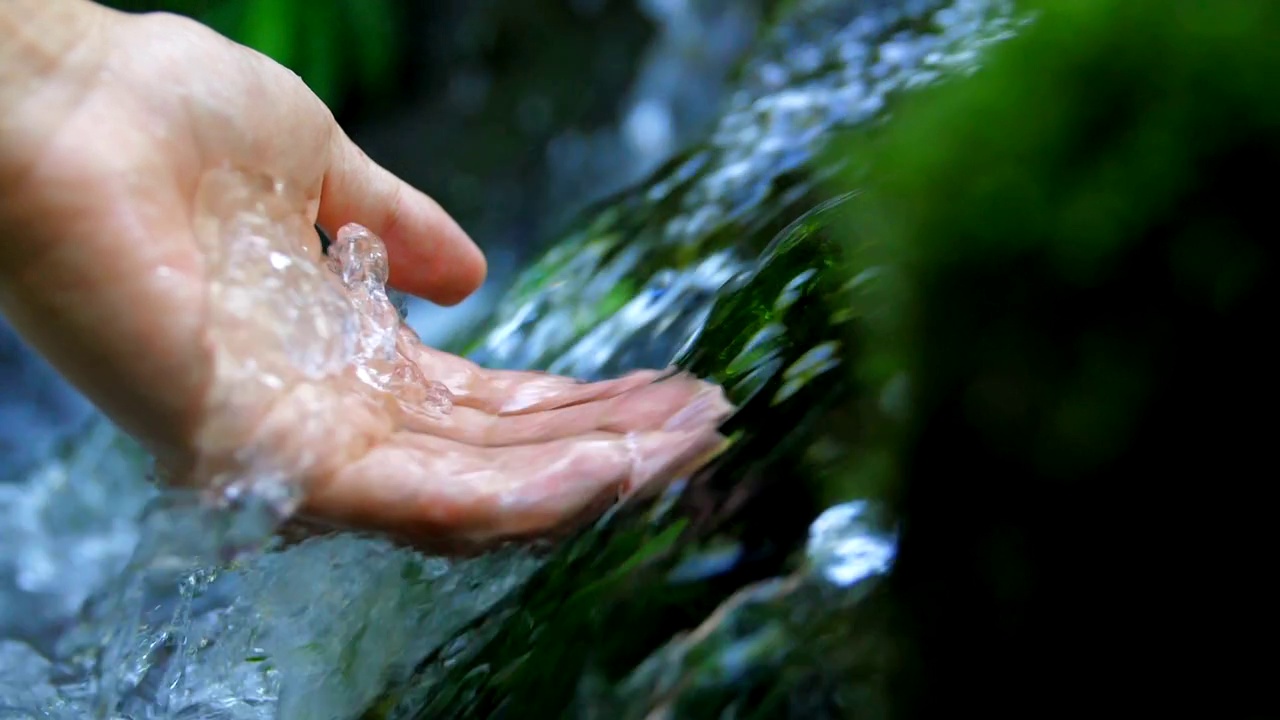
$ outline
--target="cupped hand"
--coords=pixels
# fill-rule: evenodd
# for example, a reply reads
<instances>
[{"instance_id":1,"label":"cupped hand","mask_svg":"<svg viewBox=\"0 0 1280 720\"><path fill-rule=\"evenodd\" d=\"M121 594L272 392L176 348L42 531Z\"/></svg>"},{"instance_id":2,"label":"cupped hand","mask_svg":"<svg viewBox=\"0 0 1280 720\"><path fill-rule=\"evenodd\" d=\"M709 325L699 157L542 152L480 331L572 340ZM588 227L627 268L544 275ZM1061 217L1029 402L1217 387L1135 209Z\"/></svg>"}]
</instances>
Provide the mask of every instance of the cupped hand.
<instances>
[{"instance_id":1,"label":"cupped hand","mask_svg":"<svg viewBox=\"0 0 1280 720\"><path fill-rule=\"evenodd\" d=\"M335 319L307 294L332 281L311 223L336 233L347 223L360 223L385 242L392 286L446 305L461 301L484 281L485 261L477 247L440 207L372 162L346 137L325 107L290 70L187 19L168 15L126 15L85 4L83 32L67 50L0 94L0 306L23 335L112 419L147 445L175 481L221 488L265 480L299 487L303 513L448 544L537 535L580 516L607 498L654 489L721 446L716 427L730 409L719 389L695 379L646 371L593 385L539 373L491 371L423 345L402 327L394 339L399 385L371 385L348 355L321 372L296 357L297 338L329 340ZM298 267L272 270L271 245L284 248Z\"/></svg>"}]
</instances>

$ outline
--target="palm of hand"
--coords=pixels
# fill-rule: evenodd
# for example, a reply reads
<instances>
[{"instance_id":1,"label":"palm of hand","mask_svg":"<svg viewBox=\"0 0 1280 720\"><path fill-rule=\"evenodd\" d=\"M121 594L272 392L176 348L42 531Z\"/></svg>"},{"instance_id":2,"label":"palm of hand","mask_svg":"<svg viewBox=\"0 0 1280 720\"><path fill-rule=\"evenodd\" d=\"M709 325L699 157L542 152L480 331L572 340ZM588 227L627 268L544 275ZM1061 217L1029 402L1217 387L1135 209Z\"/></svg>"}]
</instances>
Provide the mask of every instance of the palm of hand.
<instances>
[{"instance_id":1,"label":"palm of hand","mask_svg":"<svg viewBox=\"0 0 1280 720\"><path fill-rule=\"evenodd\" d=\"M490 371L420 344L408 329L387 323L377 262L345 283L326 269L311 223L332 228L359 221L385 237L391 284L442 303L457 302L484 277L483 257L441 209L368 161L345 137L321 104L291 72L178 17L122 20L105 39L107 47L131 47L129 53L111 52L78 101L45 105L66 108L43 136L30 138L24 201L24 259L5 306L28 338L112 417L149 444L177 480L219 487L286 481L302 489L303 509L327 518L455 544L537 534L578 516L612 493L653 489L721 444L716 426L729 409L718 389L685 376L662 380L650 371L594 385L542 374ZM360 273L351 263L381 251L376 235L350 230L339 233L346 271ZM71 248L59 237L82 239Z\"/></svg>"}]
</instances>

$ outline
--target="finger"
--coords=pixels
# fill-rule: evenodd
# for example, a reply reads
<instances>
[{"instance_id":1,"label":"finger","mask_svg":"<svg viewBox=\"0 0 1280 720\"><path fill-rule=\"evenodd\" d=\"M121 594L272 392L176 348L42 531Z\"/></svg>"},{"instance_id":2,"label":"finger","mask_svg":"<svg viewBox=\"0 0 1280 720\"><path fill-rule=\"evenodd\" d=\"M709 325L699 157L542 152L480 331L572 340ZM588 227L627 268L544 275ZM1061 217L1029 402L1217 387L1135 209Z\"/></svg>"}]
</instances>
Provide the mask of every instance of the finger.
<instances>
[{"instance_id":1,"label":"finger","mask_svg":"<svg viewBox=\"0 0 1280 720\"><path fill-rule=\"evenodd\" d=\"M573 378L540 372L485 369L464 358L414 342L407 342L402 338L399 348L409 360L416 364L424 376L436 380L450 389L456 406L469 407L493 414L521 414L588 402L614 396L652 383L672 373L668 371L642 370L633 372L619 378L587 384Z\"/></svg>"},{"instance_id":2,"label":"finger","mask_svg":"<svg viewBox=\"0 0 1280 720\"><path fill-rule=\"evenodd\" d=\"M476 290L484 280L487 270L485 258L479 249L451 217L434 201L375 163L341 131L336 130L331 151L332 161L323 181L318 217L318 223L333 235L342 225L352 222L362 224L381 237L387 248L390 266L390 285L445 306L456 304Z\"/></svg>"},{"instance_id":3,"label":"finger","mask_svg":"<svg viewBox=\"0 0 1280 720\"><path fill-rule=\"evenodd\" d=\"M537 444L601 432L620 433L660 430L697 431L713 429L730 414L732 409L719 388L688 378L679 378L637 388L625 393L586 403L519 415L497 415L467 407L456 407L448 414L409 414L404 428L473 445L491 447Z\"/></svg>"},{"instance_id":4,"label":"finger","mask_svg":"<svg viewBox=\"0 0 1280 720\"><path fill-rule=\"evenodd\" d=\"M657 432L583 437L541 444L500 448L480 448L422 434L400 432L356 462L346 466L309 497L308 510L337 521L364 527L378 527L421 540L443 539L483 544L506 538L527 537L556 529L599 501L624 493L651 492L723 447L724 439L715 432Z\"/></svg>"},{"instance_id":5,"label":"finger","mask_svg":"<svg viewBox=\"0 0 1280 720\"><path fill-rule=\"evenodd\" d=\"M492 371L484 371L465 387L458 404L472 407L497 415L520 415L586 403L616 396L655 383L662 375L654 371L638 371L619 378L590 383L586 383L570 378L552 375L538 376L522 376L517 373L508 374Z\"/></svg>"}]
</instances>

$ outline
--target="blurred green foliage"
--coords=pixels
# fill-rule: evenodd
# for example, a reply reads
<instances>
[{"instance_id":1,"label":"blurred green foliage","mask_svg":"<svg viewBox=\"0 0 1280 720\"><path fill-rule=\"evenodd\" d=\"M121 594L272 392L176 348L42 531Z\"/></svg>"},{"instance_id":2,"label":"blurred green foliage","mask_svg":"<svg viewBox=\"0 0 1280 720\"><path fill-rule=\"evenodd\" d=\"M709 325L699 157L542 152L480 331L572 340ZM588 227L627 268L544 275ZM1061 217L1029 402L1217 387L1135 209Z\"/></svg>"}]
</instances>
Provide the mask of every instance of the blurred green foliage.
<instances>
[{"instance_id":1,"label":"blurred green foliage","mask_svg":"<svg viewBox=\"0 0 1280 720\"><path fill-rule=\"evenodd\" d=\"M906 98L882 132L848 139L837 149L851 163L846 182L866 185L866 202L845 228L855 263L894 267L893 312L879 318L860 371L871 378L901 367L911 380L910 418L894 443L904 534L894 584L907 660L894 682L901 716L938 717L972 709L986 716L1048 717L1148 713L1165 701L1185 709L1198 693L1217 716L1247 717L1270 685L1268 671L1240 650L1274 614L1274 592L1266 589L1274 537L1258 469L1274 463L1269 419L1275 404L1275 264L1273 171L1280 163L1280 44L1280 4L1268 1L1077 0L1026 4L1039 12L1026 34L995 47L976 76Z\"/></svg>"},{"instance_id":2,"label":"blurred green foliage","mask_svg":"<svg viewBox=\"0 0 1280 720\"><path fill-rule=\"evenodd\" d=\"M299 0L103 0L105 4L132 12L167 11L189 16L291 68L321 97L356 140L390 171L436 198L477 238L512 237L517 245L530 245L546 225L561 220L561 197L553 197L545 181L549 141L569 129L586 134L613 124L656 28L634 2L585 3L578 0L511 2L504 0L327 0L313 4Z\"/></svg>"},{"instance_id":3,"label":"blurred green foliage","mask_svg":"<svg viewBox=\"0 0 1280 720\"><path fill-rule=\"evenodd\" d=\"M302 0L106 0L105 5L132 12L165 11L192 17L233 39L266 54L300 75L316 94L332 107L339 107L358 87L362 94L380 94L394 88L396 67L405 49L402 16L406 4L395 0L327 0L319 3Z\"/></svg>"},{"instance_id":4,"label":"blurred green foliage","mask_svg":"<svg viewBox=\"0 0 1280 720\"><path fill-rule=\"evenodd\" d=\"M840 433L832 419L850 420L857 412L841 405L852 395L839 370L854 336L855 314L847 311L858 289L846 285L840 250L829 229L849 198L843 196L803 214L768 242L773 227L760 224L752 241L767 245L755 268L721 290L703 332L673 364L720 383L739 410L722 430L732 439L723 454L691 481L691 491L647 509L642 505L621 505L595 526L555 547L552 556L506 604L423 662L416 675L373 707L365 718L633 717L668 699L653 694L647 675L628 689L616 686L646 657L705 618L742 585L791 570L817 509L811 483L838 463L810 450L815 439L831 447ZM812 680L831 658L811 663L812 642L770 625L759 657L745 658L743 677L723 663L742 654L735 630L658 675L688 672L697 690L679 701L682 707L730 706L744 686L770 691L769 676L781 664L807 662L796 674ZM753 592L772 599L762 613L770 617L808 593ZM777 693L789 698L790 685Z\"/></svg>"}]
</instances>

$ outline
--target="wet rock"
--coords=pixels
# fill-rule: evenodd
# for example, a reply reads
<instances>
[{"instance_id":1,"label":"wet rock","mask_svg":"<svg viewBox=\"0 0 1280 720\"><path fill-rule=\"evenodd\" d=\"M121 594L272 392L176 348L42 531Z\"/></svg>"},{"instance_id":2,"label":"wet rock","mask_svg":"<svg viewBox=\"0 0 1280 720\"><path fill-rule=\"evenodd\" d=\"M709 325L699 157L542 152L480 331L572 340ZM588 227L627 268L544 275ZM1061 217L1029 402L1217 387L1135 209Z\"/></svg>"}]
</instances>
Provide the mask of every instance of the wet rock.
<instances>
[{"instance_id":1,"label":"wet rock","mask_svg":"<svg viewBox=\"0 0 1280 720\"><path fill-rule=\"evenodd\" d=\"M628 703L681 717L706 717L702 693L720 713L758 691L816 704L858 702L869 712L884 712L880 657L876 652L835 653L831 664L795 662L798 637L826 637L849 626L855 606L838 573L791 571L822 508L839 499L883 497L886 487L875 450L850 480L847 457L902 413L902 378L888 371L856 382L843 366L860 345L860 317L879 312L881 269L851 264L830 237L832 218L857 204L857 198L830 198L822 182L830 167L815 161L832 131L882 120L897 94L970 69L981 47L1008 36L1015 24L1004 3L801 4L743 73L741 89L709 142L672 161L643 185L600 204L521 279L495 312L500 324L468 345L471 357L501 367L543 366L588 377L618 373L637 358L675 357L681 366L722 383L741 410L724 428L735 444L715 465L678 487L653 508L623 508L552 553L517 594L422 662L411 680L391 690L367 715L380 718L490 717L529 713L563 717L607 717ZM691 635L712 663L730 663L719 677L697 679L702 660L686 661L683 641L665 645L673 634L691 631L744 586L718 617L738 617L743 608L767 608L754 630L717 635L715 618ZM791 626L776 618L807 607L811 616ZM847 679L861 672L872 678L848 691ZM764 654L738 653L741 638ZM893 542L885 539L880 557L888 563Z\"/></svg>"},{"instance_id":2,"label":"wet rock","mask_svg":"<svg viewBox=\"0 0 1280 720\"><path fill-rule=\"evenodd\" d=\"M575 376L598 377L629 369L628 351L663 335L691 337L701 325L715 293L728 276L746 270L765 244L801 214L826 198L818 185L827 171L811 165L833 131L884 119L889 101L899 92L935 81L942 73L972 71L977 52L1016 28L1008 3L999 0L911 3L909 15L889 0L866 3L812 2L798 4L741 70L740 86L708 141L673 159L646 181L583 212L574 230L555 242L551 250L517 279L514 289L498 304L483 332L458 347L487 367L546 367ZM760 78L774 65L789 72L783 85ZM598 339L607 322L612 342L604 349ZM878 67L886 52L895 62Z\"/></svg>"},{"instance_id":3,"label":"wet rock","mask_svg":"<svg viewBox=\"0 0 1280 720\"><path fill-rule=\"evenodd\" d=\"M281 717L481 717L498 713L584 717L633 701L681 715L709 706L731 707L739 693L776 689L789 697L845 702L835 678L879 666L864 653L832 653L833 665L797 662L805 637L821 638L857 618L882 569L870 556L889 562L893 531L880 521L837 532L811 525L826 508L854 497L877 497L874 471L852 488L837 470L859 446L855 432L893 409L893 377L854 382L842 369L860 345L860 318L877 311L877 269L852 266L831 235L833 218L857 204L857 197L833 199L823 183L833 168L815 161L832 131L883 120L899 93L971 68L980 48L1010 32L1009 6L996 0L923 3L797 3L739 75L739 91L709 140L674 159L642 184L593 206L520 280L466 349L473 359L494 367L536 367L591 379L672 361L722 383L742 410L724 427L735 442L713 466L677 485L654 505L619 507L594 526L545 553L516 547L475 560L448 562L347 534L313 539L220 569L176 565L125 624L108 602L91 602L58 651L59 717L84 717L84 700L98 697L84 674L108 634L118 705L136 715L239 718ZM148 486L136 472L120 496L140 498ZM860 552L866 582L845 583L856 574ZM875 683L858 691L875 708ZM794 610L797 624L777 623ZM78 476L70 491L85 496Z\"/></svg>"},{"instance_id":4,"label":"wet rock","mask_svg":"<svg viewBox=\"0 0 1280 720\"><path fill-rule=\"evenodd\" d=\"M1270 338L1277 301L1274 189L1255 172L1280 163L1280 102L1269 80L1280 70L1280 6L1267 2L1170 6L1157 0L1028 3L1039 14L1025 35L993 50L973 80L917 97L876 142L851 141L844 151L902 171L880 175L845 237L879 239L868 255L898 267L902 302L876 331L877 360L910 372L912 406L896 442L904 527L891 592L901 614L902 669L893 676L901 719L977 712L986 717L1068 717L1100 713L1185 714L1192 708L1241 717L1275 713L1270 667L1256 653L1274 639L1274 505L1264 469L1273 464L1277 347Z\"/></svg>"},{"instance_id":5,"label":"wet rock","mask_svg":"<svg viewBox=\"0 0 1280 720\"><path fill-rule=\"evenodd\" d=\"M827 436L828 457L811 456L814 445L823 446L823 423L845 410L850 388L838 370L857 315L838 248L827 233L831 218L848 205L845 196L804 215L769 245L752 271L737 277L709 311L707 324L680 356L677 364L720 382L741 410L724 428L734 445L711 467L674 489L656 507L619 507L590 530L556 549L515 595L420 665L414 678L384 699L376 716L398 718L483 717L520 708L557 716L590 715L590 706L575 704L584 682L612 683L692 619L703 617L736 588L784 572L793 551L803 546L821 502L804 478L835 461L848 446L844 437ZM812 544L816 566L832 568L849 552L819 529ZM819 586L833 582L819 571L814 582Z\"/></svg>"}]
</instances>

